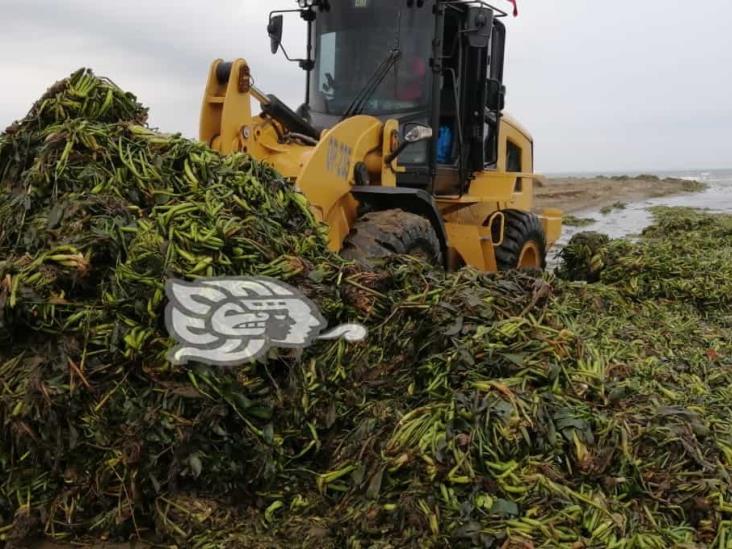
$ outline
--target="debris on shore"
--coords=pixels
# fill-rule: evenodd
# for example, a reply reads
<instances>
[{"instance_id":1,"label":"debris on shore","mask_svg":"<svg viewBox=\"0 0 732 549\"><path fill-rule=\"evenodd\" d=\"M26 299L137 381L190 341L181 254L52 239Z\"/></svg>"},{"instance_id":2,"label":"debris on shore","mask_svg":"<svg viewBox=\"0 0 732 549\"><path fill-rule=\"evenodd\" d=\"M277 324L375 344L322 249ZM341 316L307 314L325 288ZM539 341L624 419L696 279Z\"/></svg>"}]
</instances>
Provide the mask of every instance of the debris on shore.
<instances>
[{"instance_id":1,"label":"debris on shore","mask_svg":"<svg viewBox=\"0 0 732 549\"><path fill-rule=\"evenodd\" d=\"M621 202L615 202L615 203L604 207L599 211L603 215L607 215L611 213L616 210L623 210L627 208L627 203Z\"/></svg>"},{"instance_id":2,"label":"debris on shore","mask_svg":"<svg viewBox=\"0 0 732 549\"><path fill-rule=\"evenodd\" d=\"M376 272L365 271L332 254L303 197L267 167L242 154L223 158L199 143L154 132L145 126L146 111L132 95L85 70L52 87L24 119L0 135L0 541L12 546L42 535L57 541L134 540L190 547L320 546L325 547L617 547L726 546L731 527L732 421L732 218L684 210L657 209L657 221L637 243L579 236L567 248L558 275L481 274L469 269L446 275L408 257L389 260ZM331 324L357 320L370 329L365 343L320 342L304 352L274 351L263 361L234 368L172 366L164 357L172 345L162 321L168 278L269 275L297 286L318 304Z\"/></svg>"},{"instance_id":3,"label":"debris on shore","mask_svg":"<svg viewBox=\"0 0 732 549\"><path fill-rule=\"evenodd\" d=\"M658 198L690 193L700 193L709 189L709 185L701 181L646 175L635 176L561 177L546 179L542 187L535 187L534 191L537 209L556 208L568 214L582 215L589 211L599 211L604 208L608 208L608 213L613 210L612 206L617 203L630 204Z\"/></svg>"},{"instance_id":4,"label":"debris on shore","mask_svg":"<svg viewBox=\"0 0 732 549\"><path fill-rule=\"evenodd\" d=\"M574 216L574 215L570 214L563 216L563 223L565 226L582 228L590 226L596 223L598 221L593 218L587 218Z\"/></svg>"}]
</instances>

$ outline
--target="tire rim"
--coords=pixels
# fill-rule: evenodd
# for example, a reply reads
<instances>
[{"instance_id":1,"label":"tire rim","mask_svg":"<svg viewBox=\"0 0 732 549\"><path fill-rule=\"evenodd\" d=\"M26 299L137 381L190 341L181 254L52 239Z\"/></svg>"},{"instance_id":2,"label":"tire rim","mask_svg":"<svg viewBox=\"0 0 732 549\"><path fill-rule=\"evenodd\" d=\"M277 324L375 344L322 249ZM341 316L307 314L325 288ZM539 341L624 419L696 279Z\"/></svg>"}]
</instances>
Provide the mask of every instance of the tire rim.
<instances>
[{"instance_id":1,"label":"tire rim","mask_svg":"<svg viewBox=\"0 0 732 549\"><path fill-rule=\"evenodd\" d=\"M518 265L518 269L525 270L537 270L542 268L540 259L541 255L539 247L535 242L531 241L526 243L523 248L520 255Z\"/></svg>"}]
</instances>

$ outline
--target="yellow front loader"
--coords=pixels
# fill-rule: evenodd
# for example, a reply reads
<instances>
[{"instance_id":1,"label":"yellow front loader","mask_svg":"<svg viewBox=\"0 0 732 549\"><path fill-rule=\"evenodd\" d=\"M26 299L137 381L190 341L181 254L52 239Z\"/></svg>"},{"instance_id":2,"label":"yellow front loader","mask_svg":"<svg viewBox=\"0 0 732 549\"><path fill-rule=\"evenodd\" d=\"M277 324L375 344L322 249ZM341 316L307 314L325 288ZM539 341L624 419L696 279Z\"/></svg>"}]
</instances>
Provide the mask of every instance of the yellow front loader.
<instances>
[{"instance_id":1,"label":"yellow front loader","mask_svg":"<svg viewBox=\"0 0 732 549\"><path fill-rule=\"evenodd\" d=\"M506 35L502 10L478 1L434 0L299 0L299 9L271 13L268 28L274 54L282 48L284 15L296 13L308 23L307 58L297 60L307 75L305 103L295 112L275 97L261 92L253 83L251 68L242 58L228 64L218 59L211 67L202 109L200 138L224 154L243 152L270 164L307 197L316 216L329 227L330 248L350 258L365 261L393 254L417 255L452 270L467 265L486 271L545 268L547 251L561 234L561 211L533 212L533 140L520 125L504 113L503 65Z\"/></svg>"}]
</instances>

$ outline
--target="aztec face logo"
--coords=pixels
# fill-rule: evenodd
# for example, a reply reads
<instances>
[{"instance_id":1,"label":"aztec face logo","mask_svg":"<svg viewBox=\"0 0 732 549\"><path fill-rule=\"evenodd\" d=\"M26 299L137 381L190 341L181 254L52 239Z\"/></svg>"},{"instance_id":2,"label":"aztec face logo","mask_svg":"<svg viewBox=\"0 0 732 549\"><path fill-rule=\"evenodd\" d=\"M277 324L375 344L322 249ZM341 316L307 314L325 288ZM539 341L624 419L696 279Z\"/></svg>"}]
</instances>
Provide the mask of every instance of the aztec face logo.
<instances>
[{"instance_id":1,"label":"aztec face logo","mask_svg":"<svg viewBox=\"0 0 732 549\"><path fill-rule=\"evenodd\" d=\"M193 361L219 366L236 366L263 356L273 347L288 348L307 348L317 340L331 340L343 338L350 342L363 341L367 335L366 327L356 324L346 324L322 336L321 333L328 325L316 305L295 288L276 280L264 277L206 279L191 283L174 280L167 282L166 291L169 301L166 311L166 323L169 333L179 344L167 355L173 364L182 365Z\"/></svg>"}]
</instances>

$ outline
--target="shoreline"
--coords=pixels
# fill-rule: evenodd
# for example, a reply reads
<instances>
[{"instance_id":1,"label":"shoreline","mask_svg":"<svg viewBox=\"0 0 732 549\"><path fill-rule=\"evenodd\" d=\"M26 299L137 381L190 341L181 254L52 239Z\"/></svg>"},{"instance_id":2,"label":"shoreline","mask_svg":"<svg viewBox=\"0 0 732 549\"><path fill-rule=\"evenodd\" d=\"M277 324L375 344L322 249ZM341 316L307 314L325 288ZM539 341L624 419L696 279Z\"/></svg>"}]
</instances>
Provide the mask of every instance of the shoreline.
<instances>
[{"instance_id":1,"label":"shoreline","mask_svg":"<svg viewBox=\"0 0 732 549\"><path fill-rule=\"evenodd\" d=\"M619 203L624 204L638 202L648 199L703 191L707 186L702 182L673 178L662 178L652 175L641 175L634 177L626 176L582 178L578 177L556 178L540 178L540 184L535 187L536 209L541 210L549 208L562 210L566 214L573 214L610 207Z\"/></svg>"}]
</instances>

